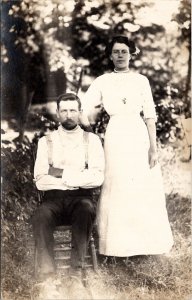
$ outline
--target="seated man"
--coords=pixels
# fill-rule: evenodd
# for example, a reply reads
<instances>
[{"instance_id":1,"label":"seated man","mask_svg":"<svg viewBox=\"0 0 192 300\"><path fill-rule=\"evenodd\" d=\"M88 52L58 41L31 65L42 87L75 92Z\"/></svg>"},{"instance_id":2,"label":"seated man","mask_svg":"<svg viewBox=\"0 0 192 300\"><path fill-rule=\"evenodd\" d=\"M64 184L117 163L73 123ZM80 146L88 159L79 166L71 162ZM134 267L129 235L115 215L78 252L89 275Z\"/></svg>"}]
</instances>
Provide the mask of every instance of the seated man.
<instances>
[{"instance_id":1,"label":"seated man","mask_svg":"<svg viewBox=\"0 0 192 300\"><path fill-rule=\"evenodd\" d=\"M58 97L57 102L57 116L61 124L58 129L50 133L47 137L43 137L39 140L37 154L34 171L34 176L38 190L44 191L43 202L34 214L32 220L34 235L37 247L39 270L39 274L41 278L45 278L56 271L53 256L53 232L56 225L72 225L72 242L73 246L72 253L72 270L79 270L83 269L85 256L96 213L96 203L92 196L93 189L100 186L103 182L104 176L104 155L102 146L99 137L90 132L86 132L88 140L87 145L85 142L85 131L78 125L81 112L81 104L79 99L74 93L67 93ZM87 165L84 164L87 160Z\"/></svg>"}]
</instances>

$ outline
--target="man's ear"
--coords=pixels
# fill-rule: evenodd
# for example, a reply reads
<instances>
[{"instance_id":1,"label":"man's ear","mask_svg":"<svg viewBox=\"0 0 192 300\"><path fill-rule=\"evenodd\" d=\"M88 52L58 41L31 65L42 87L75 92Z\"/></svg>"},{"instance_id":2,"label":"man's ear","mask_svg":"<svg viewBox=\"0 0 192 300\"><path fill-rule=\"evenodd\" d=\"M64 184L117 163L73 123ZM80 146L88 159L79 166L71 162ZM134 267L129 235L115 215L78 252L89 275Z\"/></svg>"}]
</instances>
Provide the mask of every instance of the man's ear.
<instances>
[{"instance_id":1,"label":"man's ear","mask_svg":"<svg viewBox=\"0 0 192 300\"><path fill-rule=\"evenodd\" d=\"M112 60L113 60L112 57L112 55L110 55L109 59Z\"/></svg>"},{"instance_id":2,"label":"man's ear","mask_svg":"<svg viewBox=\"0 0 192 300\"><path fill-rule=\"evenodd\" d=\"M57 118L59 118L59 113L57 108L56 111Z\"/></svg>"}]
</instances>

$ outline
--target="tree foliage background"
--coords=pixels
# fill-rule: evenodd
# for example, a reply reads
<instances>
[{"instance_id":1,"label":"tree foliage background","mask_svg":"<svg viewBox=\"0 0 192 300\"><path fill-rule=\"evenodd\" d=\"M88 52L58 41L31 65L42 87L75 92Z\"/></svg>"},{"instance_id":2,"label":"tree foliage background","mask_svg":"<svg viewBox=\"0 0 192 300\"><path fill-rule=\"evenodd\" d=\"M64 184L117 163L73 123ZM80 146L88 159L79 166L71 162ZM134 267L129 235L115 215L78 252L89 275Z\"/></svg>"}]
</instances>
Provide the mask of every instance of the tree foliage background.
<instances>
[{"instance_id":1,"label":"tree foliage background","mask_svg":"<svg viewBox=\"0 0 192 300\"><path fill-rule=\"evenodd\" d=\"M164 22L157 16L159 7L164 0L133 0L41 0L2 0L2 22L1 26L2 40L1 58L2 62L2 118L9 121L16 120L17 126L23 127L26 120L26 115L30 110L30 104L40 104L53 101L59 94L68 90L77 91L81 70L84 69L81 85L80 95L85 92L93 79L104 72L111 71L111 66L108 59L105 55L105 47L111 37L115 34L125 34L135 41L141 52L131 63L131 67L149 78L153 93L158 116L157 131L160 141L164 143L171 142L183 137L179 116L190 117L190 76L191 72L190 53L190 35L191 31L190 0L173 0L168 2L178 3L178 10L174 7L171 21ZM32 143L26 140L22 143L18 143L14 145L7 141L4 145L2 153L2 175L3 179L2 190L2 247L5 254L2 267L4 275L3 284L4 290L13 292L16 298L29 291L29 281L32 271L28 245L29 219L35 208L38 204L36 191L33 182L33 157L37 140ZM181 225L186 229L190 225L189 198L182 199L183 206L179 204L180 196L169 195L169 210L172 215L172 224ZM55 124L43 117L47 112L40 111L40 117L32 116L28 119L30 129L38 131L42 134L48 129L52 129ZM166 284L173 290L181 273L187 276L182 263L176 269L175 262L170 267L170 278L176 283ZM108 117L104 111L95 129L98 134L104 135ZM187 290L184 279L178 287ZM169 173L171 173L173 162L169 159L170 166ZM184 254L185 262L189 265ZM179 202L175 206L175 199Z\"/></svg>"},{"instance_id":2,"label":"tree foliage background","mask_svg":"<svg viewBox=\"0 0 192 300\"><path fill-rule=\"evenodd\" d=\"M136 42L141 51L132 63L132 68L145 75L150 79L158 116L157 130L158 136L163 142L172 141L176 138L181 137L181 132L178 117L181 113L188 117L190 113L190 102L189 98L190 84L190 34L191 30L190 15L190 0L173 0L179 4L178 11L173 12L172 20L166 23L154 19L150 20L149 9L163 2L162 0L146 1L137 0L133 1L125 0L68 0L64 1L56 0L33 1L25 0L16 0L12 1L2 0L2 38L3 44L2 49L3 95L3 116L14 117L24 123L22 115L26 114L29 102L35 103L49 101L68 89L76 91L79 82L80 70L84 68L84 74L81 84L81 91L85 91L93 79L104 72L109 71L111 67L104 51L106 45L111 37L115 34L125 34ZM108 119L105 112L97 128L97 132L104 132L106 123Z\"/></svg>"}]
</instances>

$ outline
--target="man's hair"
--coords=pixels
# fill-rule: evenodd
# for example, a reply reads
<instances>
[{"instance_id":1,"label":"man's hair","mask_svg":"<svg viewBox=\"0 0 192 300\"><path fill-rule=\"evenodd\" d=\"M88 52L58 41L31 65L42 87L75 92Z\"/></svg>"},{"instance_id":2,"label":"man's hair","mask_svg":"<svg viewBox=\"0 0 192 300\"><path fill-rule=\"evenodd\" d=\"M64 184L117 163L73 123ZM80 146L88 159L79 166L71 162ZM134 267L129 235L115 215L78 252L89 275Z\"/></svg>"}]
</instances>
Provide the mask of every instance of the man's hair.
<instances>
[{"instance_id":1,"label":"man's hair","mask_svg":"<svg viewBox=\"0 0 192 300\"><path fill-rule=\"evenodd\" d=\"M79 110L81 109L81 102L78 96L73 93L64 93L66 94L61 94L57 99L57 109L59 109L59 105L61 101L77 101Z\"/></svg>"}]
</instances>

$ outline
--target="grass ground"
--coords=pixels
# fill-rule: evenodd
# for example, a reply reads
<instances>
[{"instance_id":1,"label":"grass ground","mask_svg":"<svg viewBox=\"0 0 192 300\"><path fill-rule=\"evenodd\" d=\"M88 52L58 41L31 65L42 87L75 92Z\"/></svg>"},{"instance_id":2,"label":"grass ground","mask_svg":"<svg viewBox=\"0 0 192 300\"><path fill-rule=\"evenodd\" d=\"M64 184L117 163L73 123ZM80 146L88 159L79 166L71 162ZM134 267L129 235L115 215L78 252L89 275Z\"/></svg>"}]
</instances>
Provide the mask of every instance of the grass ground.
<instances>
[{"instance_id":1,"label":"grass ground","mask_svg":"<svg viewBox=\"0 0 192 300\"><path fill-rule=\"evenodd\" d=\"M88 270L89 285L86 295L81 299L115 300L188 300L192 299L191 283L191 203L190 199L191 195L191 177L190 162L181 162L182 154L182 144L178 145L168 145L159 149L160 162L162 167L165 190L167 197L167 207L170 221L174 237L174 245L170 253L166 255L156 256L139 256L130 258L110 259L100 256L98 274ZM30 243L29 243L31 231L30 227L26 224L25 229L22 234L23 238L23 244L27 245L24 250L23 259L17 262L13 259L9 261L7 266L3 265L2 272L2 300L30 300L32 288L34 283L33 274L33 251ZM47 282L43 285L39 286L38 295L35 299L42 300L69 299L69 295L67 276L58 276L55 282ZM6 253L2 250L2 262L5 261ZM79 299L78 289L72 299ZM17 251L21 251L18 247Z\"/></svg>"}]
</instances>

